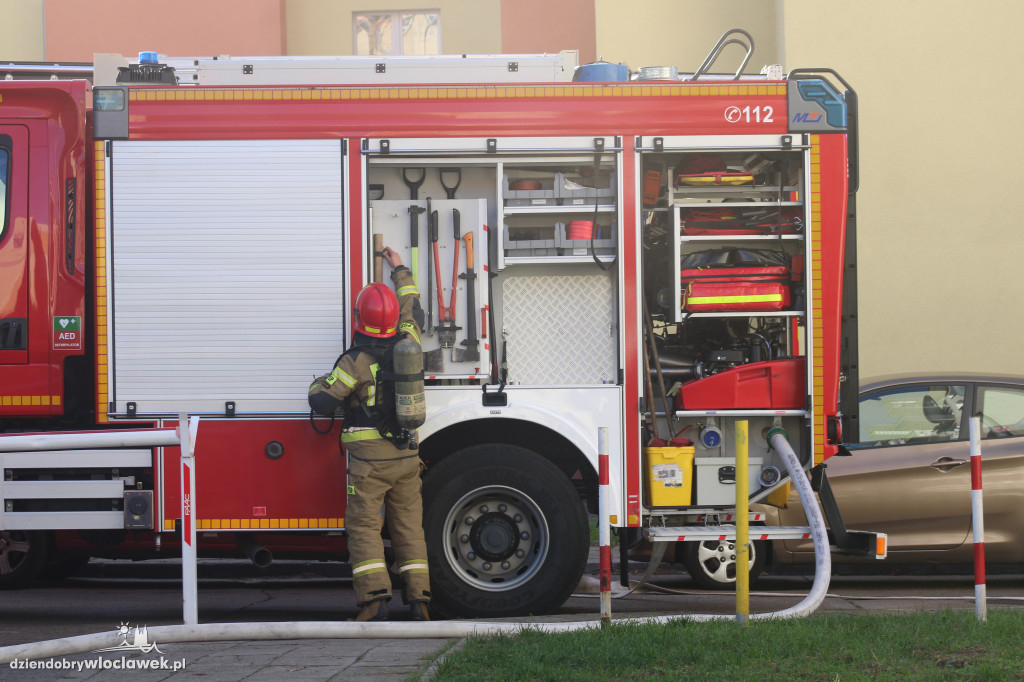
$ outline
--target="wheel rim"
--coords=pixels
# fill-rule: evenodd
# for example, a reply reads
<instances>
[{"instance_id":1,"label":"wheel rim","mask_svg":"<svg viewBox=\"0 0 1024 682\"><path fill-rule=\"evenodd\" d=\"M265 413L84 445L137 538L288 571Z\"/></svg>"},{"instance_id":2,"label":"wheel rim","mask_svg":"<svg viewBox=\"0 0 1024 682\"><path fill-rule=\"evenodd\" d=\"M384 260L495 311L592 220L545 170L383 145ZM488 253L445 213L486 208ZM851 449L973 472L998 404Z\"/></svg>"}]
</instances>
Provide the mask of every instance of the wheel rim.
<instances>
[{"instance_id":1,"label":"wheel rim","mask_svg":"<svg viewBox=\"0 0 1024 682\"><path fill-rule=\"evenodd\" d=\"M697 552L697 558L702 571L710 578L719 583L733 583L736 579L736 545L734 541L706 541L699 544ZM756 550L751 543L749 555L748 570L753 567L756 557Z\"/></svg>"},{"instance_id":2,"label":"wheel rim","mask_svg":"<svg viewBox=\"0 0 1024 682\"><path fill-rule=\"evenodd\" d=\"M27 557L30 550L29 540L23 534L15 532L0 532L0 575L8 575L14 573Z\"/></svg>"},{"instance_id":3,"label":"wheel rim","mask_svg":"<svg viewBox=\"0 0 1024 682\"><path fill-rule=\"evenodd\" d=\"M489 591L506 591L529 581L540 569L547 555L550 537L547 521L538 504L520 491L505 486L489 486L471 491L452 506L445 519L445 557L450 567L466 582L478 589Z\"/></svg>"}]
</instances>

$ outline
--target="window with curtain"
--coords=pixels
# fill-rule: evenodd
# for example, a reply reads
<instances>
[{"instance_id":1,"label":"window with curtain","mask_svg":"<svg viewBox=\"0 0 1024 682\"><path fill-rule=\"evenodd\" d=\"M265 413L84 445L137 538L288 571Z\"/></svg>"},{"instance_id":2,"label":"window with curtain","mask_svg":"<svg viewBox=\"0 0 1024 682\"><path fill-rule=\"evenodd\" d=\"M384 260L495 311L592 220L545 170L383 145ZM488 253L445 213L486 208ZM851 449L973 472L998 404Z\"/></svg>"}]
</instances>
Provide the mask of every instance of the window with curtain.
<instances>
[{"instance_id":1,"label":"window with curtain","mask_svg":"<svg viewBox=\"0 0 1024 682\"><path fill-rule=\"evenodd\" d=\"M432 55L441 53L440 24L440 10L399 10L383 12L358 12L353 14L353 53L357 55Z\"/></svg>"}]
</instances>

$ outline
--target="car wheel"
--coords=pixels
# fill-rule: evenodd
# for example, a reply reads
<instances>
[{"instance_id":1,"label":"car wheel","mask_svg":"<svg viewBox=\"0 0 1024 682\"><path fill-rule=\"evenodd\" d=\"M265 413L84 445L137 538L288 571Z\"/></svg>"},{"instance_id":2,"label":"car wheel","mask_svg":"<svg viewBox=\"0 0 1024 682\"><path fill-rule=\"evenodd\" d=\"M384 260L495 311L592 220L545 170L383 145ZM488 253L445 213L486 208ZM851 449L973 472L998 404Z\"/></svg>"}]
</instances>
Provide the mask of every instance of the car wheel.
<instances>
[{"instance_id":1,"label":"car wheel","mask_svg":"<svg viewBox=\"0 0 1024 682\"><path fill-rule=\"evenodd\" d=\"M736 540L689 542L683 543L683 563L693 580L701 587L706 589L731 590L735 589L736 575ZM764 568L768 549L763 541L751 541L748 575L751 581L755 580Z\"/></svg>"},{"instance_id":2,"label":"car wheel","mask_svg":"<svg viewBox=\"0 0 1024 682\"><path fill-rule=\"evenodd\" d=\"M10 589L22 587L35 580L46 561L48 552L47 534L40 531L0 531L0 589Z\"/></svg>"},{"instance_id":3,"label":"car wheel","mask_svg":"<svg viewBox=\"0 0 1024 682\"><path fill-rule=\"evenodd\" d=\"M564 602L578 583L586 565L590 543L588 521L581 501L571 482L558 468L534 452L517 446L488 444L469 447L455 453L430 468L424 482L424 525L428 548L433 607L447 617L504 617L550 613Z\"/></svg>"}]
</instances>

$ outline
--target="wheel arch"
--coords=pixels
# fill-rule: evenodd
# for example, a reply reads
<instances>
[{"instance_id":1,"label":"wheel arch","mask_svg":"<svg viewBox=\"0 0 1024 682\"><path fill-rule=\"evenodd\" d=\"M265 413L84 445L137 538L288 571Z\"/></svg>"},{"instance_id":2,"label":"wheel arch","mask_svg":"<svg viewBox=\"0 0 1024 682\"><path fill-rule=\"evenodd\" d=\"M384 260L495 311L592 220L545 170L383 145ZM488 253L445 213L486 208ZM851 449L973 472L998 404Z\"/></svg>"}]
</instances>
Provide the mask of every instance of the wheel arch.
<instances>
[{"instance_id":1,"label":"wheel arch","mask_svg":"<svg viewBox=\"0 0 1024 682\"><path fill-rule=\"evenodd\" d=\"M428 467L441 461L452 454L464 448L492 443L519 446L538 454L556 466L576 488L578 494L592 512L596 512L598 477L591 458L583 451L590 445L575 441L550 426L518 418L480 418L451 423L430 434L420 445L420 455Z\"/></svg>"}]
</instances>

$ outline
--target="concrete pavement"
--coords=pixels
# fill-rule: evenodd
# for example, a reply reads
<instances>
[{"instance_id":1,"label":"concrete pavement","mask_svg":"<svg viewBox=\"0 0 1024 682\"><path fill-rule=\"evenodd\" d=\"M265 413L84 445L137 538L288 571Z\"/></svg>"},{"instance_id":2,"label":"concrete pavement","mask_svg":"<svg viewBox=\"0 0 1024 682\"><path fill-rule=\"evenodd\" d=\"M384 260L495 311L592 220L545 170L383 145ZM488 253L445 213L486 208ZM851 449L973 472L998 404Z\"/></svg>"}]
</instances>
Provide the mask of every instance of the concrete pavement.
<instances>
[{"instance_id":1,"label":"concrete pavement","mask_svg":"<svg viewBox=\"0 0 1024 682\"><path fill-rule=\"evenodd\" d=\"M414 639L298 639L171 643L155 641L156 649L146 652L124 649L102 653L93 652L44 658L31 664L35 669L12 669L9 664L0 665L0 679L27 680L82 679L202 680L209 682L240 680L345 680L361 678L376 680L429 680L437 661L462 644L459 638ZM833 576L829 594L817 612L891 612L951 608L974 609L971 576L952 579L940 576L913 577L908 593L892 576ZM727 593L712 593L696 589L681 570L665 565L655 580L664 592L647 591L628 594L617 585L612 607L614 618L716 613L728 616L735 612L735 596ZM750 613L776 612L800 602L807 595L813 578L809 575L763 576L751 596ZM592 563L578 592L555 615L522 619L526 622L598 621L597 564ZM993 576L989 583L989 607L1024 607L1021 575ZM306 600L297 604L299 617L323 621L325 613ZM341 580L334 580L330 601L348 604L348 594L333 594L351 589ZM202 617L205 591L211 604L217 588L200 584L200 604ZM408 620L406 609L396 602L392 612L395 621ZM331 611L338 621L354 615L355 606L347 606L341 612ZM92 568L95 573L110 575L114 568L100 564ZM276 595L273 589L264 587L267 603L272 603ZM273 618L279 614L271 608L263 616ZM147 565L134 564L130 570L137 572ZM295 580L309 579L307 572ZM92 578L98 585L105 578ZM142 666L163 666L144 670Z\"/></svg>"}]
</instances>

